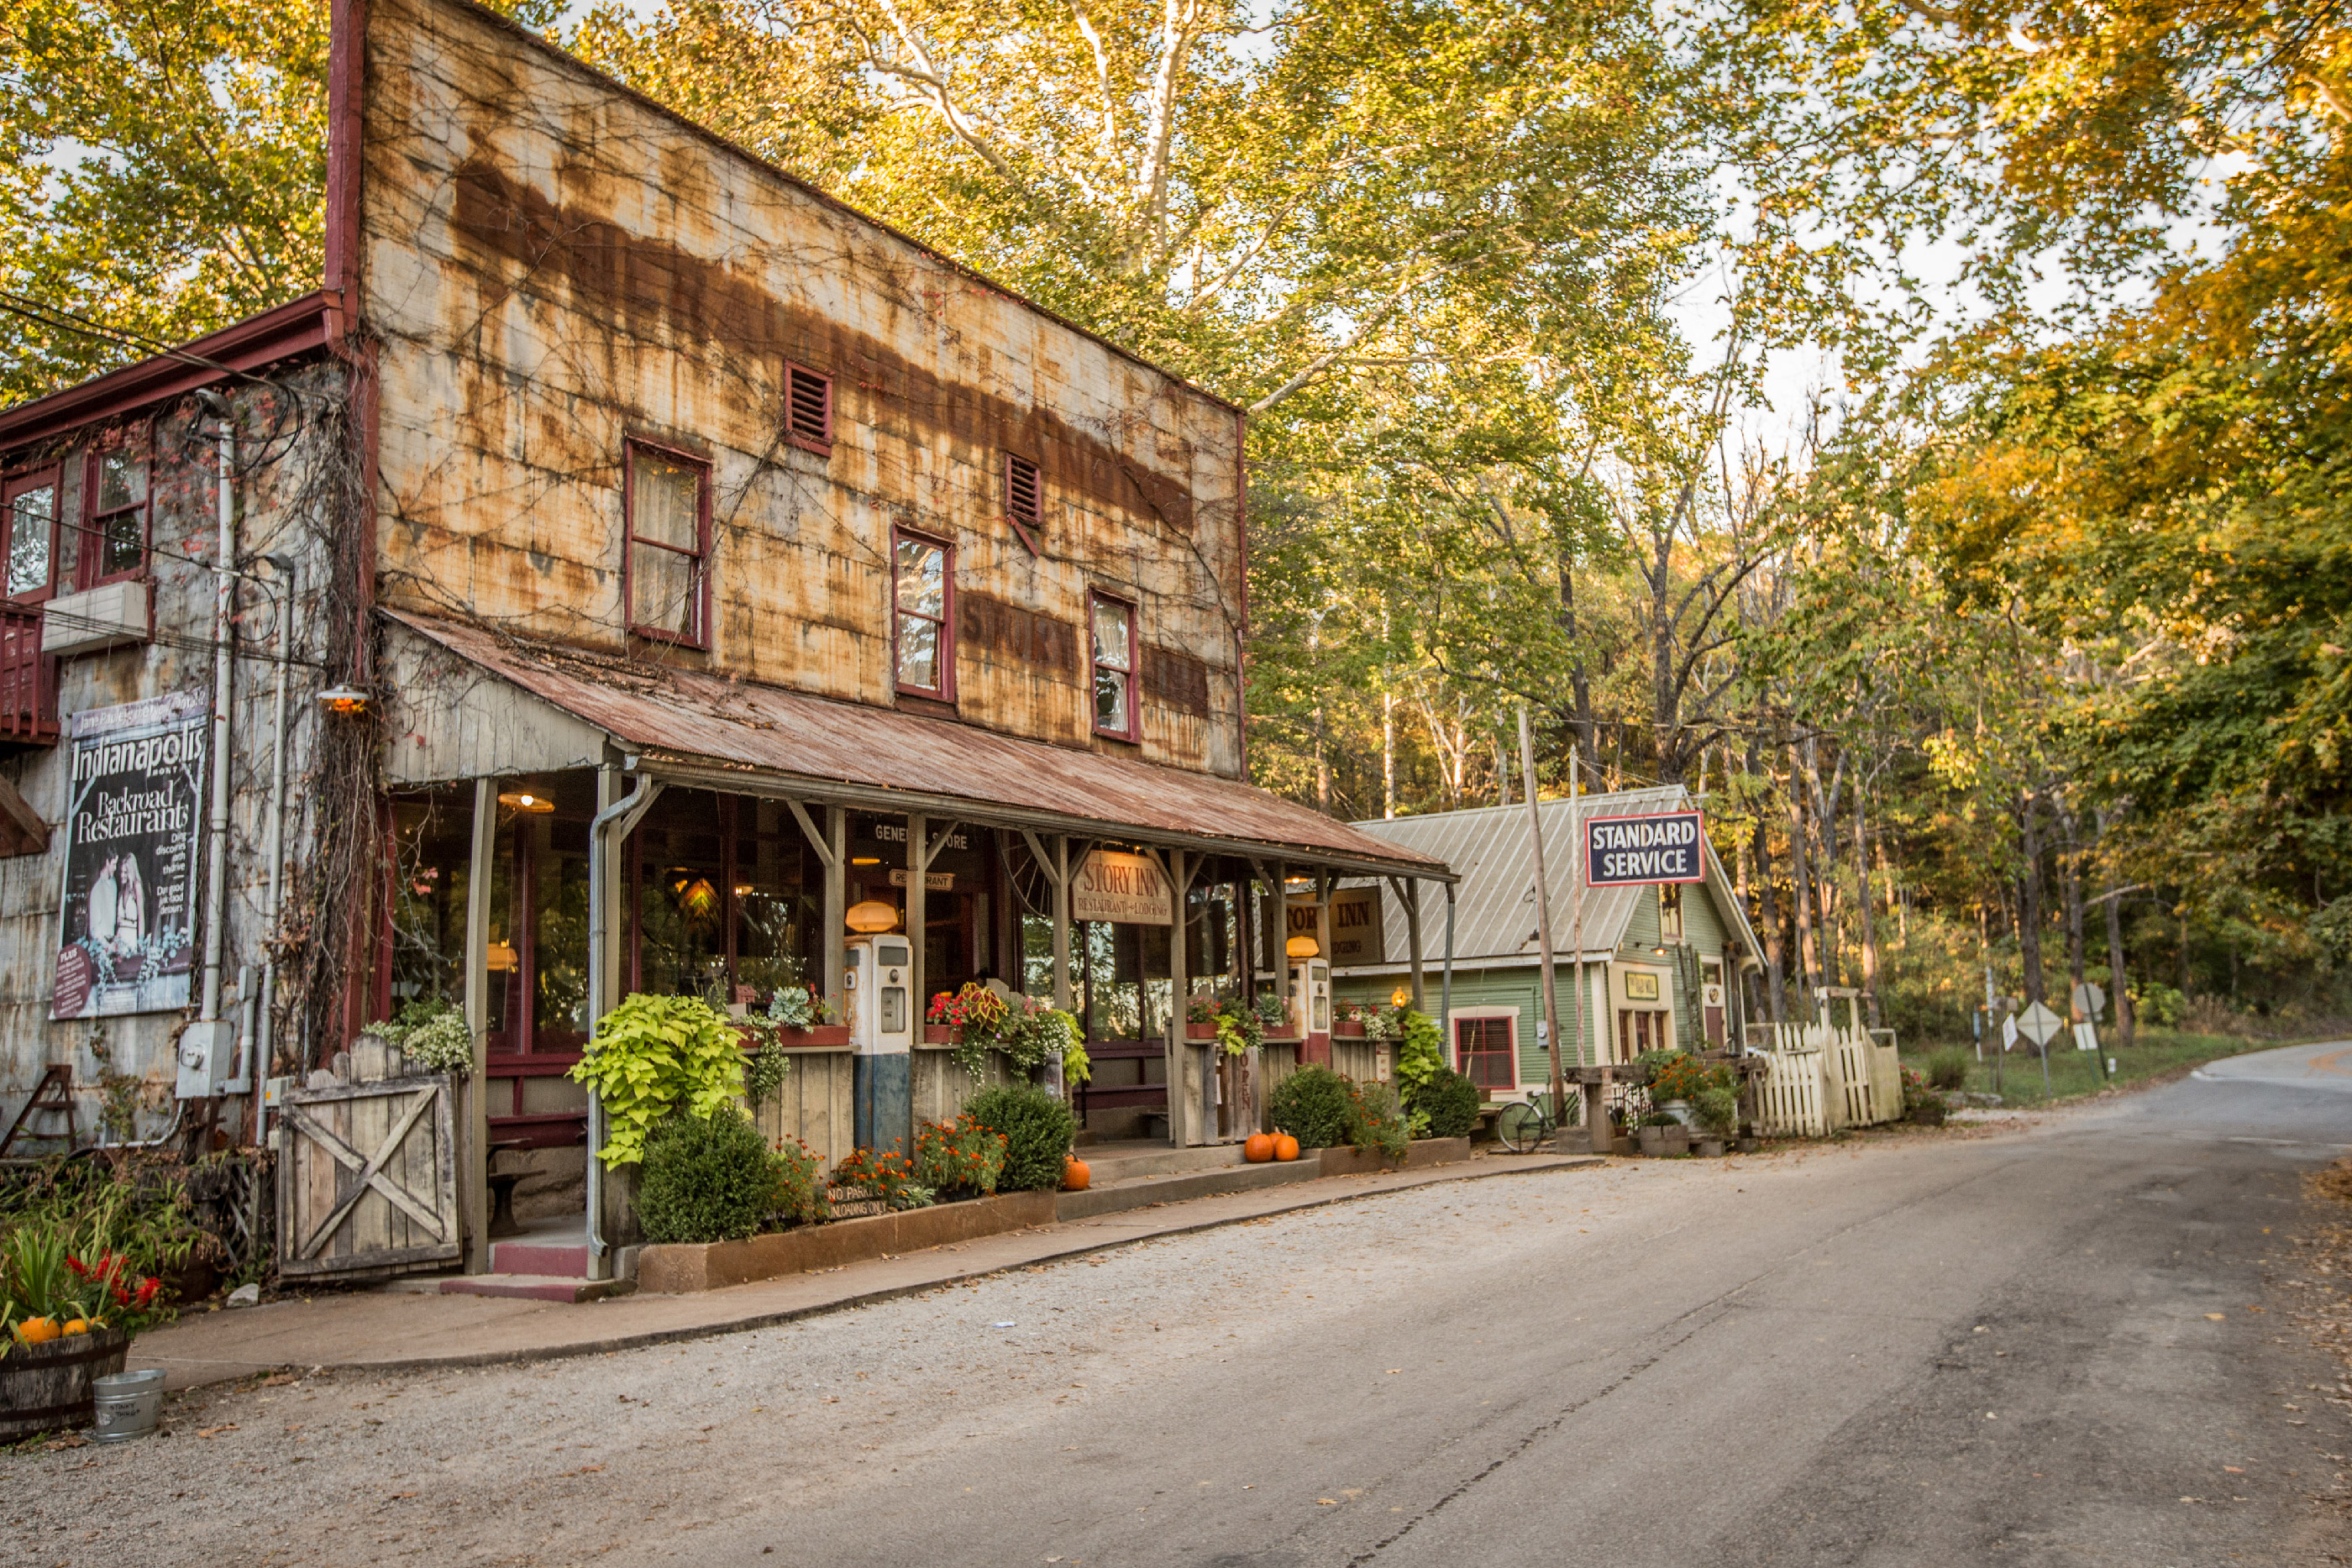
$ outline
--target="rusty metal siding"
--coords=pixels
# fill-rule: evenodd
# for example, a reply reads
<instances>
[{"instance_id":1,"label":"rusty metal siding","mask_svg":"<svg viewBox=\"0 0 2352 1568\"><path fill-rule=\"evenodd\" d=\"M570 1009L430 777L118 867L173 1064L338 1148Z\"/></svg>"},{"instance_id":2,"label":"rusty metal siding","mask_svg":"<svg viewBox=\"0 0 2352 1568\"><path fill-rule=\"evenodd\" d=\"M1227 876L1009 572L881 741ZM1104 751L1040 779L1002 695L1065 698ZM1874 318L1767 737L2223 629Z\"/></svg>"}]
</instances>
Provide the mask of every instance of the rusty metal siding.
<instances>
[{"instance_id":1,"label":"rusty metal siding","mask_svg":"<svg viewBox=\"0 0 2352 1568\"><path fill-rule=\"evenodd\" d=\"M889 537L895 523L956 539L960 594L990 608L958 658L958 716L1007 735L1094 748L1082 640L1090 586L1135 598L1145 640L1200 662L1180 680L1144 683L1143 756L1160 764L1238 777L1243 769L1235 662L1242 586L1236 423L1231 407L1125 356L700 133L487 16L441 0L378 0L369 18L363 234L364 317L382 340L381 554L387 603L623 653L621 463L624 440L635 434L709 452L713 465L712 650L635 649L644 657L872 705L891 703ZM784 442L786 360L834 377L835 442L828 455ZM1041 465L1044 521L1034 559L1003 519L1003 454L1009 449Z\"/></svg>"}]
</instances>

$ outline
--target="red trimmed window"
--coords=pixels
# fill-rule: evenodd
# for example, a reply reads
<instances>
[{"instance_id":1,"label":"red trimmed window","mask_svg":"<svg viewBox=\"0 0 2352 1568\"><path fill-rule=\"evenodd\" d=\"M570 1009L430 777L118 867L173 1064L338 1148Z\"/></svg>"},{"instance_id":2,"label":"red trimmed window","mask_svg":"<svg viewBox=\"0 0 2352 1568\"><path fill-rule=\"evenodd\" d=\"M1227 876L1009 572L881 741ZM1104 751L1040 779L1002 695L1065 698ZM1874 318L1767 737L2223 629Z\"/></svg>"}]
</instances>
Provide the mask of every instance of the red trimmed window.
<instances>
[{"instance_id":1,"label":"red trimmed window","mask_svg":"<svg viewBox=\"0 0 2352 1568\"><path fill-rule=\"evenodd\" d=\"M707 646L709 521L709 466L702 460L666 448L632 441L626 447L625 497L628 542L625 573L630 630L640 635L698 647Z\"/></svg>"},{"instance_id":2,"label":"red trimmed window","mask_svg":"<svg viewBox=\"0 0 2352 1568\"><path fill-rule=\"evenodd\" d=\"M954 683L953 613L953 548L947 543L899 530L894 533L894 650L897 689L905 692L952 702Z\"/></svg>"},{"instance_id":3,"label":"red trimmed window","mask_svg":"<svg viewBox=\"0 0 2352 1568\"><path fill-rule=\"evenodd\" d=\"M143 454L125 446L92 452L86 475L86 522L79 544L80 555L77 574L81 586L89 588L137 575L145 569L148 547L147 464Z\"/></svg>"},{"instance_id":4,"label":"red trimmed window","mask_svg":"<svg viewBox=\"0 0 2352 1568\"><path fill-rule=\"evenodd\" d=\"M833 442L833 380L797 364L786 362L787 440L793 445L822 455L828 455Z\"/></svg>"},{"instance_id":5,"label":"red trimmed window","mask_svg":"<svg viewBox=\"0 0 2352 1568\"><path fill-rule=\"evenodd\" d=\"M1455 1019L1457 1070L1477 1085L1486 1097L1515 1092L1518 1088L1513 1022L1509 1017Z\"/></svg>"},{"instance_id":6,"label":"red trimmed window","mask_svg":"<svg viewBox=\"0 0 2352 1568\"><path fill-rule=\"evenodd\" d=\"M45 601L52 595L59 487L58 468L52 467L9 476L0 493L5 495L5 539L0 539L0 558L5 558L5 579L0 579L0 588L6 599L21 602Z\"/></svg>"},{"instance_id":7,"label":"red trimmed window","mask_svg":"<svg viewBox=\"0 0 2352 1568\"><path fill-rule=\"evenodd\" d=\"M1128 601L1096 591L1090 597L1093 727L1096 734L1129 741L1139 739L1139 718L1135 685L1138 646L1135 605Z\"/></svg>"}]
</instances>

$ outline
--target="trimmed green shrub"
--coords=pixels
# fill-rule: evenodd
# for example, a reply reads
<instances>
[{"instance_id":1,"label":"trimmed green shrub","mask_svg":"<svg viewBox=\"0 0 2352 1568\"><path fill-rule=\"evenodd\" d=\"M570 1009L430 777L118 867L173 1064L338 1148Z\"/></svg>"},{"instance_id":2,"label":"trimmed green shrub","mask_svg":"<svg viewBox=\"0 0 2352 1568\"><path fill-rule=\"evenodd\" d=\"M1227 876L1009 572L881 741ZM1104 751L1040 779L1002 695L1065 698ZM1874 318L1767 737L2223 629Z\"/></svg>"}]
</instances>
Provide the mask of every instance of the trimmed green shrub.
<instances>
[{"instance_id":1,"label":"trimmed green shrub","mask_svg":"<svg viewBox=\"0 0 2352 1568\"><path fill-rule=\"evenodd\" d=\"M709 1117L676 1113L656 1124L646 1141L636 1204L647 1241L656 1243L703 1243L742 1239L754 1235L775 1205L778 1185L777 1166L758 1129L730 1106Z\"/></svg>"},{"instance_id":2,"label":"trimmed green shrub","mask_svg":"<svg viewBox=\"0 0 2352 1568\"><path fill-rule=\"evenodd\" d=\"M1928 1085L1938 1092L1952 1092L1965 1089L1969 1080L1970 1059L1968 1051L1957 1048L1948 1048L1933 1053L1928 1060L1926 1075Z\"/></svg>"},{"instance_id":3,"label":"trimmed green shrub","mask_svg":"<svg viewBox=\"0 0 2352 1568\"><path fill-rule=\"evenodd\" d=\"M1351 1145L1355 1113L1351 1086L1346 1079L1325 1066L1308 1065L1292 1073L1279 1083L1268 1097L1268 1114L1272 1126L1297 1138L1303 1150Z\"/></svg>"},{"instance_id":4,"label":"trimmed green shrub","mask_svg":"<svg viewBox=\"0 0 2352 1568\"><path fill-rule=\"evenodd\" d=\"M964 1113L978 1126L1003 1135L1005 1142L1003 1167L995 1184L997 1191L1056 1190L1062 1185L1065 1163L1076 1135L1076 1121L1066 1103L1034 1084L1007 1084L985 1090L967 1103Z\"/></svg>"},{"instance_id":5,"label":"trimmed green shrub","mask_svg":"<svg viewBox=\"0 0 2352 1568\"><path fill-rule=\"evenodd\" d=\"M1467 1136L1476 1127L1483 1097L1476 1084L1465 1075L1442 1065L1412 1096L1413 1108L1427 1116L1427 1133L1430 1137L1454 1138Z\"/></svg>"},{"instance_id":6,"label":"trimmed green shrub","mask_svg":"<svg viewBox=\"0 0 2352 1568\"><path fill-rule=\"evenodd\" d=\"M1738 1104L1736 1091L1721 1085L1710 1085L1698 1092L1692 1104L1696 1116L1705 1129L1717 1136L1728 1136L1736 1130L1738 1118Z\"/></svg>"}]
</instances>

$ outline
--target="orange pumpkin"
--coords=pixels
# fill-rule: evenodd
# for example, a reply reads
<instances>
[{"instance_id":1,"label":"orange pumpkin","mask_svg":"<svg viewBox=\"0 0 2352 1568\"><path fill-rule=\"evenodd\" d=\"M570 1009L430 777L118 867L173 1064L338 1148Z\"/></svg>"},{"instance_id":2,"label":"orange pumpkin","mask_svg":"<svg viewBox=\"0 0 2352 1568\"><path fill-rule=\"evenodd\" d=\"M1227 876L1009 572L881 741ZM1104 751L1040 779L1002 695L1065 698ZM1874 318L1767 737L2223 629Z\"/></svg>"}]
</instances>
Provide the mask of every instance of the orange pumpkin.
<instances>
[{"instance_id":1,"label":"orange pumpkin","mask_svg":"<svg viewBox=\"0 0 2352 1568\"><path fill-rule=\"evenodd\" d=\"M1087 1190L1089 1186L1091 1175L1089 1166L1073 1155L1066 1157L1065 1172L1063 1185L1065 1190L1076 1192Z\"/></svg>"},{"instance_id":2,"label":"orange pumpkin","mask_svg":"<svg viewBox=\"0 0 2352 1568\"><path fill-rule=\"evenodd\" d=\"M20 1343L29 1345L49 1343L60 1337L59 1326L53 1318L43 1316L26 1320L16 1326L15 1333Z\"/></svg>"},{"instance_id":3,"label":"orange pumpkin","mask_svg":"<svg viewBox=\"0 0 2352 1568\"><path fill-rule=\"evenodd\" d=\"M1295 1136L1285 1133L1277 1134L1274 1140L1274 1157L1276 1161L1285 1162L1296 1161L1300 1156L1300 1146Z\"/></svg>"},{"instance_id":4,"label":"orange pumpkin","mask_svg":"<svg viewBox=\"0 0 2352 1568\"><path fill-rule=\"evenodd\" d=\"M1266 1163L1275 1157L1275 1140L1270 1134L1260 1133L1249 1135L1244 1142L1244 1159L1250 1163Z\"/></svg>"},{"instance_id":5,"label":"orange pumpkin","mask_svg":"<svg viewBox=\"0 0 2352 1568\"><path fill-rule=\"evenodd\" d=\"M68 1322L62 1326L62 1334L66 1336L85 1335L90 1332L91 1324L86 1320L79 1317Z\"/></svg>"}]
</instances>

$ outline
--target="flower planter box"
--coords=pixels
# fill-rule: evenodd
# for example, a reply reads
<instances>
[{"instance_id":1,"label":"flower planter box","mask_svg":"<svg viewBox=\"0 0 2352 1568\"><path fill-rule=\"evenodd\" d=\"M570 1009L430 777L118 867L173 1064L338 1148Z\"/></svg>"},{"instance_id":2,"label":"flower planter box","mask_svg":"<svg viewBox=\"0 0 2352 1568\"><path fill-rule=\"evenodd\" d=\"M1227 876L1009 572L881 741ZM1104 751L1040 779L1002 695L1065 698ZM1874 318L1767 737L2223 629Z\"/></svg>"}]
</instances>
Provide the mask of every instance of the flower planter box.
<instances>
[{"instance_id":1,"label":"flower planter box","mask_svg":"<svg viewBox=\"0 0 2352 1568\"><path fill-rule=\"evenodd\" d=\"M93 1418L93 1379L122 1371L131 1336L116 1329L103 1329L34 1345L13 1344L0 1360L0 1442L12 1442L47 1431L89 1424Z\"/></svg>"},{"instance_id":2,"label":"flower planter box","mask_svg":"<svg viewBox=\"0 0 2352 1568\"><path fill-rule=\"evenodd\" d=\"M1361 1020L1349 1021L1344 1020L1335 1020L1330 1032L1334 1039L1366 1039L1365 1025Z\"/></svg>"},{"instance_id":3,"label":"flower planter box","mask_svg":"<svg viewBox=\"0 0 2352 1568\"><path fill-rule=\"evenodd\" d=\"M801 1028L786 1027L778 1030L781 1044L788 1048L843 1047L850 1044L851 1027L846 1024L829 1024Z\"/></svg>"},{"instance_id":4,"label":"flower planter box","mask_svg":"<svg viewBox=\"0 0 2352 1568\"><path fill-rule=\"evenodd\" d=\"M1416 1140L1408 1144L1406 1158L1402 1167L1386 1166L1378 1151L1362 1151L1345 1145L1326 1148L1318 1152L1322 1176L1372 1174L1393 1168L1419 1168L1464 1160L1471 1156L1471 1139L1462 1138Z\"/></svg>"},{"instance_id":5,"label":"flower planter box","mask_svg":"<svg viewBox=\"0 0 2352 1568\"><path fill-rule=\"evenodd\" d=\"M960 1030L952 1026L925 1024L922 1032L922 1042L927 1045L952 1045L960 1043Z\"/></svg>"},{"instance_id":6,"label":"flower planter box","mask_svg":"<svg viewBox=\"0 0 2352 1568\"><path fill-rule=\"evenodd\" d=\"M1204 1023L1188 1022L1185 1027L1185 1038L1189 1040L1213 1041L1218 1038L1217 1028L1214 1023Z\"/></svg>"},{"instance_id":7,"label":"flower planter box","mask_svg":"<svg viewBox=\"0 0 2352 1568\"><path fill-rule=\"evenodd\" d=\"M740 1240L709 1244L646 1245L638 1254L636 1278L640 1292L683 1293L720 1288L931 1248L1050 1223L1055 1219L1055 1193L1044 1191L1013 1194L794 1228Z\"/></svg>"},{"instance_id":8,"label":"flower planter box","mask_svg":"<svg viewBox=\"0 0 2352 1568\"><path fill-rule=\"evenodd\" d=\"M1265 1044L1271 1046L1283 1046L1295 1048L1304 1043L1304 1038L1298 1035L1268 1033L1265 1038Z\"/></svg>"}]
</instances>

